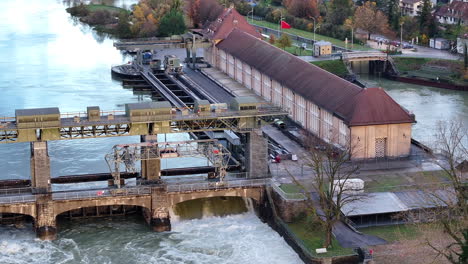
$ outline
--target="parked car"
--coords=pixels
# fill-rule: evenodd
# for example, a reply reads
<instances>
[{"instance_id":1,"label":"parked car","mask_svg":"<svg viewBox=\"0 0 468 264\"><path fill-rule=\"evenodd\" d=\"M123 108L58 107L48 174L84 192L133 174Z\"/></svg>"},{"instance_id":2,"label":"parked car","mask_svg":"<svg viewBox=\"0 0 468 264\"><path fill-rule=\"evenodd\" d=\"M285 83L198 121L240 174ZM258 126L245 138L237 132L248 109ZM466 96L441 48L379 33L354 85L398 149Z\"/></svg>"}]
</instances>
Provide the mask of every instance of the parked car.
<instances>
[{"instance_id":1,"label":"parked car","mask_svg":"<svg viewBox=\"0 0 468 264\"><path fill-rule=\"evenodd\" d=\"M396 47L400 47L400 41L391 41L390 44Z\"/></svg>"},{"instance_id":2,"label":"parked car","mask_svg":"<svg viewBox=\"0 0 468 264\"><path fill-rule=\"evenodd\" d=\"M405 49L410 49L415 47L411 44L406 42L403 42L402 48Z\"/></svg>"}]
</instances>

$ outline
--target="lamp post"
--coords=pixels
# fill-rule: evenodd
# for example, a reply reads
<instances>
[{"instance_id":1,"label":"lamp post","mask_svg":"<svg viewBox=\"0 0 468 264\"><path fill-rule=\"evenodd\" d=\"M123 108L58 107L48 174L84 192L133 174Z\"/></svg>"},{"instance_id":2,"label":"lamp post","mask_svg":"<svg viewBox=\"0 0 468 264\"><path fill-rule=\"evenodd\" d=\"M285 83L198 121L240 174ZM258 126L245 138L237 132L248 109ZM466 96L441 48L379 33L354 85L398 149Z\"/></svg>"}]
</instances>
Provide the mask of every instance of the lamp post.
<instances>
[{"instance_id":1,"label":"lamp post","mask_svg":"<svg viewBox=\"0 0 468 264\"><path fill-rule=\"evenodd\" d=\"M278 40L280 37L281 28L282 16L282 12L280 9L280 18L278 28Z\"/></svg>"},{"instance_id":2,"label":"lamp post","mask_svg":"<svg viewBox=\"0 0 468 264\"><path fill-rule=\"evenodd\" d=\"M312 18L314 22L314 38L313 36L314 46L316 41L315 39L317 39L315 37L316 25L316 21L314 17L312 17Z\"/></svg>"},{"instance_id":3,"label":"lamp post","mask_svg":"<svg viewBox=\"0 0 468 264\"><path fill-rule=\"evenodd\" d=\"M250 13L251 15L251 23L253 23L253 21L254 7L255 6L252 2L251 4L251 8L252 6L251 12L250 10L247 14L247 18L249 15Z\"/></svg>"},{"instance_id":4,"label":"lamp post","mask_svg":"<svg viewBox=\"0 0 468 264\"><path fill-rule=\"evenodd\" d=\"M402 28L404 23L402 21L400 24L400 47L401 51L403 48L403 44L402 40L403 34L403 28Z\"/></svg>"}]
</instances>

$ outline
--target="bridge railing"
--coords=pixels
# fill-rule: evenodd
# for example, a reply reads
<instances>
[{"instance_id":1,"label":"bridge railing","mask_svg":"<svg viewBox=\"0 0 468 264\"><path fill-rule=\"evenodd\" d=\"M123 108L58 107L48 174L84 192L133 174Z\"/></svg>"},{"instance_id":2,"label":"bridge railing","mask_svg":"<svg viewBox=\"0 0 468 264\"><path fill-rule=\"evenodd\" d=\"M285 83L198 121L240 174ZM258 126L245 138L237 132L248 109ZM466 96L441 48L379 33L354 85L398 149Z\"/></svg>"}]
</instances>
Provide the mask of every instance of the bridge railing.
<instances>
[{"instance_id":1,"label":"bridge railing","mask_svg":"<svg viewBox=\"0 0 468 264\"><path fill-rule=\"evenodd\" d=\"M3 195L13 195L18 194L31 193L32 188L30 187L27 187L23 188L12 188L0 189L0 196Z\"/></svg>"},{"instance_id":2,"label":"bridge railing","mask_svg":"<svg viewBox=\"0 0 468 264\"><path fill-rule=\"evenodd\" d=\"M5 196L0 196L0 204L9 204L20 203L35 202L36 200L36 196L32 194L22 194L24 195L17 194L19 195Z\"/></svg>"},{"instance_id":3,"label":"bridge railing","mask_svg":"<svg viewBox=\"0 0 468 264\"><path fill-rule=\"evenodd\" d=\"M342 53L342 57L344 60L356 58L372 58L376 57L378 58L383 57L387 57L387 54L379 51L370 51L368 52L344 52Z\"/></svg>"},{"instance_id":4,"label":"bridge railing","mask_svg":"<svg viewBox=\"0 0 468 264\"><path fill-rule=\"evenodd\" d=\"M133 188L109 189L101 189L89 190L77 191L69 192L71 191L56 192L52 193L52 200L74 200L90 198L105 197L127 196L132 195L147 195L151 193L151 187L135 187Z\"/></svg>"},{"instance_id":5,"label":"bridge railing","mask_svg":"<svg viewBox=\"0 0 468 264\"><path fill-rule=\"evenodd\" d=\"M213 190L233 188L250 187L258 187L263 186L269 184L270 179L253 179L249 180L239 180L227 181L223 183L221 182L202 182L198 183L180 184L171 184L167 185L167 192L187 192L203 190Z\"/></svg>"}]
</instances>

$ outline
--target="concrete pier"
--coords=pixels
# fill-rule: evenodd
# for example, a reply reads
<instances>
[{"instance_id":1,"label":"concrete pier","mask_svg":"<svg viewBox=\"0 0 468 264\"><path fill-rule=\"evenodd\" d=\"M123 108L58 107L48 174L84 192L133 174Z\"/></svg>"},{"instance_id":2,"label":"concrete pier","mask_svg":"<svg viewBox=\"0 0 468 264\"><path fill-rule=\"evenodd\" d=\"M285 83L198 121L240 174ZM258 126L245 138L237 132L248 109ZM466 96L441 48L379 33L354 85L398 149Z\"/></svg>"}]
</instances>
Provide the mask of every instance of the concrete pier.
<instances>
[{"instance_id":1,"label":"concrete pier","mask_svg":"<svg viewBox=\"0 0 468 264\"><path fill-rule=\"evenodd\" d=\"M155 182L159 180L161 176L161 160L159 159L155 159L151 160L141 160L141 171L142 183L150 183ZM157 135L142 135L141 138L141 142L157 142Z\"/></svg>"},{"instance_id":2,"label":"concrete pier","mask_svg":"<svg viewBox=\"0 0 468 264\"><path fill-rule=\"evenodd\" d=\"M31 181L33 193L47 193L51 191L50 161L49 157L48 152L47 142L31 142L31 153L30 164L32 181Z\"/></svg>"},{"instance_id":3,"label":"concrete pier","mask_svg":"<svg viewBox=\"0 0 468 264\"><path fill-rule=\"evenodd\" d=\"M263 136L263 132L259 129L256 129L251 132L246 134L246 150L245 148L246 163L245 161L246 170L249 174L250 177L263 177L268 174L268 143L267 139Z\"/></svg>"}]
</instances>

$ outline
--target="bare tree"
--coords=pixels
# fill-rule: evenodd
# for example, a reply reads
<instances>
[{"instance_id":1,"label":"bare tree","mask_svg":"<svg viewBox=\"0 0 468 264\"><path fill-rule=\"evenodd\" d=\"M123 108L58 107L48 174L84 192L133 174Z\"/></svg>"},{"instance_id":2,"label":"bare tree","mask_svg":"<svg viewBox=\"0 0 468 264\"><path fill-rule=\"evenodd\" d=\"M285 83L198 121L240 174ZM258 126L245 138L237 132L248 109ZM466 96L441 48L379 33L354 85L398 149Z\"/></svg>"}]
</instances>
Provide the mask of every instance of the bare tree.
<instances>
[{"instance_id":1,"label":"bare tree","mask_svg":"<svg viewBox=\"0 0 468 264\"><path fill-rule=\"evenodd\" d=\"M436 157L437 163L442 169L448 177L453 199L444 195L440 195L435 191L430 191L431 196L438 202L447 205L447 210L438 211L439 215L442 214L438 219L444 232L451 238L452 242L444 246L440 246L427 240L429 246L440 255L444 256L450 263L468 263L468 208L467 204L468 196L467 180L468 162L468 133L467 124L461 120L453 120L451 121L439 121L436 127L436 147L444 158L440 160Z\"/></svg>"},{"instance_id":2,"label":"bare tree","mask_svg":"<svg viewBox=\"0 0 468 264\"><path fill-rule=\"evenodd\" d=\"M308 162L314 173L311 184L312 188L312 195L308 195L309 204L311 208L323 222L326 235L323 246L327 248L331 246L333 226L336 222L341 221L342 209L350 203L365 199L365 194L361 193L362 189L357 188L351 184L351 180L358 170L358 166L350 160L354 147L350 140L347 140L348 143L340 147L336 147L332 144L325 143L318 140L312 140L308 143L310 154L308 158ZM307 190L293 174L289 174L293 179L293 181L303 189Z\"/></svg>"}]
</instances>

